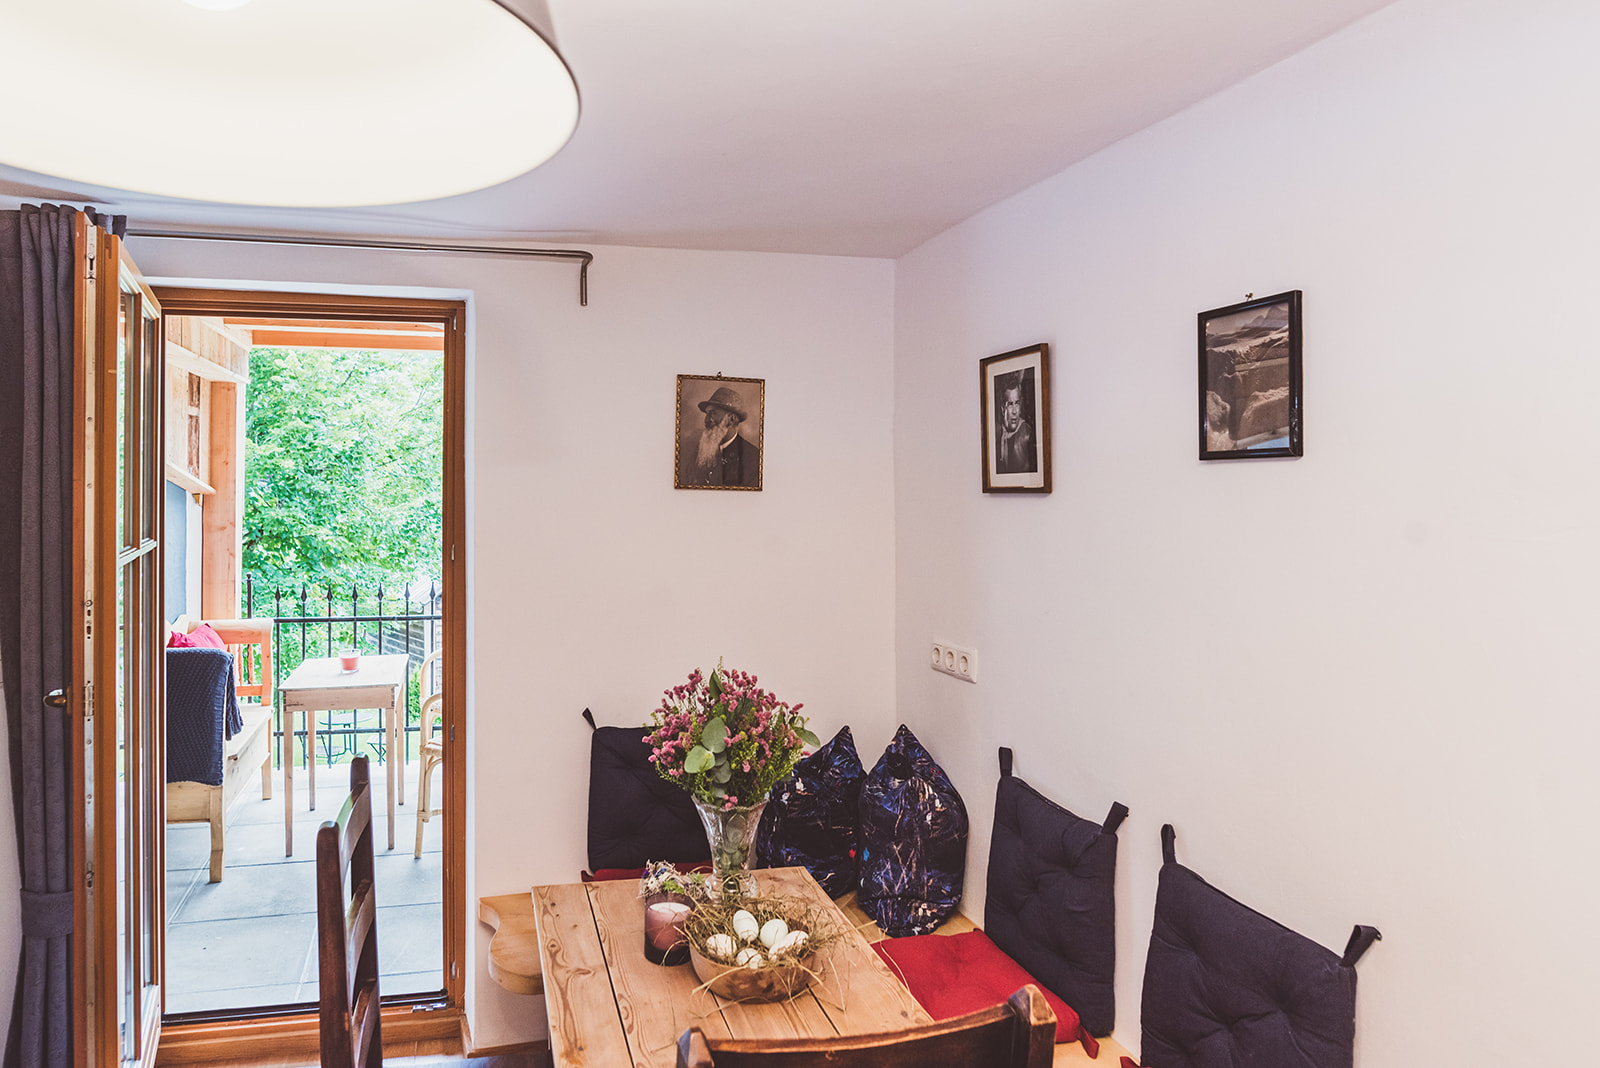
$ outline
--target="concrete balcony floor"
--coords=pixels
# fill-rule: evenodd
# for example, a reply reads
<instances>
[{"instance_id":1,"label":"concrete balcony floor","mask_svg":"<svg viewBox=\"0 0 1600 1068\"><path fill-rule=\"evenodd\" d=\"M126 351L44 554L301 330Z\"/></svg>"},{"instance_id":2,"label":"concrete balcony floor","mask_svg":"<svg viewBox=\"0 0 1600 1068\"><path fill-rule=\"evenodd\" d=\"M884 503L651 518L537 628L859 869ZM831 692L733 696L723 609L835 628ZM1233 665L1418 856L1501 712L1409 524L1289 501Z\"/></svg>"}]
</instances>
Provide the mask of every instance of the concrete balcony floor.
<instances>
[{"instance_id":1,"label":"concrete balcony floor","mask_svg":"<svg viewBox=\"0 0 1600 1068\"><path fill-rule=\"evenodd\" d=\"M295 768L294 856L286 856L281 771L274 771L274 798L261 800L258 781L252 781L227 814L224 878L218 883L208 883L210 832L206 823L168 825L166 834L167 866L166 1011L170 1014L317 1002L318 989L315 882L315 835L320 823L334 818L347 793L348 766L318 767L318 809L309 811L304 767ZM380 988L385 995L430 993L442 990L442 818L426 823L422 858L414 859L417 763L405 766L406 804L396 807L395 849L387 850L385 766L374 764L372 785ZM435 770L433 788L438 796L440 773Z\"/></svg>"}]
</instances>

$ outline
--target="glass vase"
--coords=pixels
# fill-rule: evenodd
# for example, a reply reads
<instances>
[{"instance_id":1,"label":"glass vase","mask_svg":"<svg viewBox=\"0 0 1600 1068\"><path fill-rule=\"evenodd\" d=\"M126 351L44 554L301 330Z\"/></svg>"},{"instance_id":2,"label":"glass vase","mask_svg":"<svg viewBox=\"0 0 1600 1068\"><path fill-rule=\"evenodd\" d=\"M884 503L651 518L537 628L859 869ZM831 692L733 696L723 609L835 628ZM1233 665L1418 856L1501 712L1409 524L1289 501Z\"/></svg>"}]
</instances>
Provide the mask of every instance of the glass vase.
<instances>
[{"instance_id":1,"label":"glass vase","mask_svg":"<svg viewBox=\"0 0 1600 1068\"><path fill-rule=\"evenodd\" d=\"M714 884L724 895L753 896L756 889L754 876L749 872L757 831L768 799L764 797L754 804L725 809L719 804L692 798L704 826L710 846Z\"/></svg>"}]
</instances>

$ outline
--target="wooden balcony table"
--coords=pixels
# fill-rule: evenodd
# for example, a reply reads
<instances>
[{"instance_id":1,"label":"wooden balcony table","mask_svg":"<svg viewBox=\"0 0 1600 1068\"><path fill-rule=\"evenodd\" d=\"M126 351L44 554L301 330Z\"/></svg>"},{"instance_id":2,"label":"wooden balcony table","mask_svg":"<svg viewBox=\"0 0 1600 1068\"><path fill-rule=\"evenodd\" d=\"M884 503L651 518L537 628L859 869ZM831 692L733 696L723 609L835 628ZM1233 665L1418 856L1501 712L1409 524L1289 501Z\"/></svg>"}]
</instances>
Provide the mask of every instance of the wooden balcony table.
<instances>
[{"instance_id":1,"label":"wooden balcony table","mask_svg":"<svg viewBox=\"0 0 1600 1068\"><path fill-rule=\"evenodd\" d=\"M293 756L294 718L297 711L305 715L309 808L315 809L317 711L376 708L382 713L385 733L385 778L387 790L388 849L395 848L396 790L404 803L404 762L399 757L398 738L403 712L410 658L407 653L377 656L361 656L356 671L344 671L339 657L305 659L278 687L284 705L282 762L285 800L286 856L293 854Z\"/></svg>"}]
</instances>

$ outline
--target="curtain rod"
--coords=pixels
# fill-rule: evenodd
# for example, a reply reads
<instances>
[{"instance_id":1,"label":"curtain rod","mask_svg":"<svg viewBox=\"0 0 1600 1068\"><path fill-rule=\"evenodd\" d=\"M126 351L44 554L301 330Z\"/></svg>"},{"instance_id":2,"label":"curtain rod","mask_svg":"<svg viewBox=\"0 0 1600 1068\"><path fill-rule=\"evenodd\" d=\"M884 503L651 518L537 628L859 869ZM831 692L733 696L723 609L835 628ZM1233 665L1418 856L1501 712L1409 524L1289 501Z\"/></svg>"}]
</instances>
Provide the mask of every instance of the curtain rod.
<instances>
[{"instance_id":1,"label":"curtain rod","mask_svg":"<svg viewBox=\"0 0 1600 1068\"><path fill-rule=\"evenodd\" d=\"M588 306L588 269L595 256L589 251L573 249L551 249L512 247L484 244L452 244L343 238L276 236L261 234L146 230L129 227L124 235L129 238L138 238L221 241L227 242L403 251L444 252L517 256L532 258L579 261L579 284L580 306Z\"/></svg>"}]
</instances>

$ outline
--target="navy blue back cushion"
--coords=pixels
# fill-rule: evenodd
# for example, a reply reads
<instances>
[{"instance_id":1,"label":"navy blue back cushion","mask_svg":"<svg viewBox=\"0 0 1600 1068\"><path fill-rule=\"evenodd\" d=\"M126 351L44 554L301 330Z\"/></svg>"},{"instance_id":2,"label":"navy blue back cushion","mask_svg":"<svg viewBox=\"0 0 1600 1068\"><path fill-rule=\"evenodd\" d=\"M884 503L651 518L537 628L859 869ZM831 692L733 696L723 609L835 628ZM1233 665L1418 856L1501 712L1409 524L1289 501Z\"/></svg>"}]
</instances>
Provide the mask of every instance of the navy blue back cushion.
<instances>
[{"instance_id":1,"label":"navy blue back cushion","mask_svg":"<svg viewBox=\"0 0 1600 1068\"><path fill-rule=\"evenodd\" d=\"M604 727L593 730L591 748L587 847L590 870L640 868L653 859L688 863L710 859L707 837L687 791L662 779L650 761L646 727Z\"/></svg>"},{"instance_id":2,"label":"navy blue back cushion","mask_svg":"<svg viewBox=\"0 0 1600 1068\"><path fill-rule=\"evenodd\" d=\"M237 705L232 655L221 648L167 648L166 653L167 691L167 762L165 774L168 782L194 782L220 787L224 780L224 744L242 722Z\"/></svg>"},{"instance_id":3,"label":"navy blue back cushion","mask_svg":"<svg viewBox=\"0 0 1600 1068\"><path fill-rule=\"evenodd\" d=\"M1356 981L1354 962L1378 935L1374 928L1357 927L1344 958L1234 900L1173 859L1171 828L1162 829L1168 856L1160 872L1154 923L1144 979L1142 1006L1142 1063L1153 1068L1352 1068Z\"/></svg>"},{"instance_id":4,"label":"navy blue back cushion","mask_svg":"<svg viewBox=\"0 0 1600 1068\"><path fill-rule=\"evenodd\" d=\"M863 780L860 804L861 823L858 903L882 930L891 937L932 933L958 907L963 891L968 819L964 803L951 781L907 727L903 724L879 761Z\"/></svg>"},{"instance_id":5,"label":"navy blue back cushion","mask_svg":"<svg viewBox=\"0 0 1600 1068\"><path fill-rule=\"evenodd\" d=\"M988 869L984 928L995 944L1077 1012L1084 1027L1093 1035L1109 1035L1114 1027L1115 908L1114 885L1118 841L1115 830L1127 810L1118 803L1103 826L1081 817L1054 803L1010 773L1009 750L1002 750L1002 775L998 786Z\"/></svg>"},{"instance_id":6,"label":"navy blue back cushion","mask_svg":"<svg viewBox=\"0 0 1600 1068\"><path fill-rule=\"evenodd\" d=\"M756 856L757 867L805 866L829 896L840 897L856 886L856 863L860 790L864 772L848 726L843 726L829 742L799 762L790 776L773 789L758 832Z\"/></svg>"}]
</instances>

